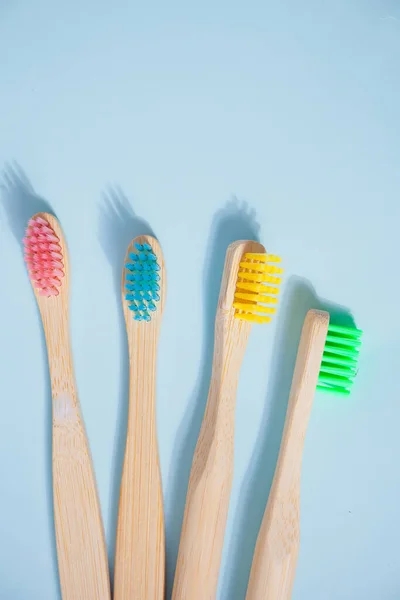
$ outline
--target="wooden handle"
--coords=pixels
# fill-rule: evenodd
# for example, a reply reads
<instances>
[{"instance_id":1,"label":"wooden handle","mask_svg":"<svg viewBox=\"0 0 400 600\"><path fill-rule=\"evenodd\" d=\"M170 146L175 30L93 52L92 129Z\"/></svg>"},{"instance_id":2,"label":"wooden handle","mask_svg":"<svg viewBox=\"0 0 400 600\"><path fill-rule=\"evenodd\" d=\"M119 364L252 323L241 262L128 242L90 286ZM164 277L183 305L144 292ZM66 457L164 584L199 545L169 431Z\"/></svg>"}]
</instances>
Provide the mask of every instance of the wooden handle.
<instances>
[{"instance_id":1,"label":"wooden handle","mask_svg":"<svg viewBox=\"0 0 400 600\"><path fill-rule=\"evenodd\" d=\"M53 491L55 530L61 591L63 600L111 600L107 551L92 462L75 387L72 358L70 347L68 319L69 269L68 253L62 230L56 218L48 213L39 213L34 217L40 217L48 222L58 237L62 252L64 267L64 276L57 296L46 297L39 294L36 286L32 285L41 315L46 339L52 391L53 413Z\"/></svg>"},{"instance_id":2,"label":"wooden handle","mask_svg":"<svg viewBox=\"0 0 400 600\"><path fill-rule=\"evenodd\" d=\"M298 351L279 456L267 505L258 537L251 570L246 600L290 600L295 576L300 539L300 481L303 447L319 373L329 322L329 314L322 311L312 310L307 313L303 328Z\"/></svg>"},{"instance_id":3,"label":"wooden handle","mask_svg":"<svg viewBox=\"0 0 400 600\"><path fill-rule=\"evenodd\" d=\"M234 429L235 399L240 368L246 347L250 329L247 323L232 318L217 317L216 322L215 345L212 377L205 414L194 455L189 482L175 576L172 600L213 600L216 596L218 579L233 473Z\"/></svg>"},{"instance_id":4,"label":"wooden handle","mask_svg":"<svg viewBox=\"0 0 400 600\"><path fill-rule=\"evenodd\" d=\"M155 393L156 389L156 355L158 336L158 324L153 322L142 324L133 323L132 315L129 315L132 325L128 331L130 354L130 393L127 438L120 494L115 563L114 600L163 600L165 592L165 540L161 481L156 434Z\"/></svg>"},{"instance_id":5,"label":"wooden handle","mask_svg":"<svg viewBox=\"0 0 400 600\"><path fill-rule=\"evenodd\" d=\"M234 413L238 378L251 327L249 322L235 319L233 305L240 262L245 252L265 253L265 248L257 242L245 240L235 242L228 247L222 279L215 325L215 338L212 377L205 413L194 456L190 475L173 589L172 600L212 600L216 597L220 564L233 474Z\"/></svg>"},{"instance_id":6,"label":"wooden handle","mask_svg":"<svg viewBox=\"0 0 400 600\"><path fill-rule=\"evenodd\" d=\"M60 582L63 600L75 600L87 598L92 600L110 600L111 596L110 587L108 561L103 528L93 468L83 422L75 389L72 361L69 343L68 326L66 312L55 311L50 303L58 303L57 299L51 299L42 310L47 342L53 401L53 493L55 526Z\"/></svg>"}]
</instances>

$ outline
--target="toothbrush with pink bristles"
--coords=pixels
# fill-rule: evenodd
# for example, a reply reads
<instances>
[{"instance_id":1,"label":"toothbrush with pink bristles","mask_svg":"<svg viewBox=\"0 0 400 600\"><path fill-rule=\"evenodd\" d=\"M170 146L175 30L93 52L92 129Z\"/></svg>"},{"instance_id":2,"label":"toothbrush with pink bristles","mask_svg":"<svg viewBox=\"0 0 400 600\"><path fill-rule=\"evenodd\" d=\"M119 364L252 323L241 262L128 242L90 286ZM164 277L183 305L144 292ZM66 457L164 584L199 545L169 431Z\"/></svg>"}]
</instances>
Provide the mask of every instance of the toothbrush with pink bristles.
<instances>
[{"instance_id":1,"label":"toothbrush with pink bristles","mask_svg":"<svg viewBox=\"0 0 400 600\"><path fill-rule=\"evenodd\" d=\"M53 411L52 428L53 498L59 574L63 600L111 600L108 563L105 540L92 463L76 390L69 334L69 270L67 250L61 227L55 217L46 213L38 213L29 222L24 240L25 259L42 320L45 334L50 372Z\"/></svg>"}]
</instances>

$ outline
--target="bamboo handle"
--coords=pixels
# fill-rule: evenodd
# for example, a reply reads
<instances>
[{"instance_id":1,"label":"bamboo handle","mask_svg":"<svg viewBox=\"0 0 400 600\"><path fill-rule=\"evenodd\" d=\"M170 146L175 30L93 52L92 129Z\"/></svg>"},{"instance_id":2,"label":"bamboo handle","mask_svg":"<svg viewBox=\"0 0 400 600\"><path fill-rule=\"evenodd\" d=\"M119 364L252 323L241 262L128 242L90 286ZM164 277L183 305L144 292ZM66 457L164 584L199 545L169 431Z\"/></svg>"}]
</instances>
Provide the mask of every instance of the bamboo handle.
<instances>
[{"instance_id":1,"label":"bamboo handle","mask_svg":"<svg viewBox=\"0 0 400 600\"><path fill-rule=\"evenodd\" d=\"M31 281L42 319L46 340L52 392L53 421L52 428L53 497L56 541L61 591L63 600L111 600L107 552L93 468L90 453L75 387L69 332L68 308L69 284L69 264L67 248L61 228L56 218L48 213L39 213L33 217L47 223L57 237L62 257L62 275L57 294L49 296L40 294L36 279Z\"/></svg>"},{"instance_id":2,"label":"bamboo handle","mask_svg":"<svg viewBox=\"0 0 400 600\"><path fill-rule=\"evenodd\" d=\"M81 416L75 389L67 319L66 314L43 310L43 319L46 333L53 399L53 492L55 527L61 591L63 600L75 600L87 598L93 600L110 600L111 596L110 588L108 562L104 533L92 463L84 426Z\"/></svg>"},{"instance_id":3,"label":"bamboo handle","mask_svg":"<svg viewBox=\"0 0 400 600\"><path fill-rule=\"evenodd\" d=\"M303 447L319 373L329 322L329 314L322 311L312 310L307 313L303 328L298 351L279 456L269 498L258 537L251 570L246 600L290 600L295 576L300 539L300 481Z\"/></svg>"},{"instance_id":4,"label":"bamboo handle","mask_svg":"<svg viewBox=\"0 0 400 600\"><path fill-rule=\"evenodd\" d=\"M140 325L133 324L128 334L131 359L129 412L127 438L120 494L115 565L114 600L163 600L165 592L165 539L161 480L156 433L155 397L156 375L156 357L158 324L148 323Z\"/></svg>"},{"instance_id":5,"label":"bamboo handle","mask_svg":"<svg viewBox=\"0 0 400 600\"><path fill-rule=\"evenodd\" d=\"M239 373L248 338L249 328L233 318L221 319L217 317L216 324L215 346L212 377L205 414L194 455L189 482L172 596L172 600L212 600L216 597L220 564L233 475L234 429L235 400Z\"/></svg>"},{"instance_id":6,"label":"bamboo handle","mask_svg":"<svg viewBox=\"0 0 400 600\"><path fill-rule=\"evenodd\" d=\"M54 512L60 581L63 600L74 600L88 598L95 600L107 600L111 599L107 558L103 530L92 466L85 434L78 408L71 395L65 393L56 397L53 402L53 478Z\"/></svg>"}]
</instances>

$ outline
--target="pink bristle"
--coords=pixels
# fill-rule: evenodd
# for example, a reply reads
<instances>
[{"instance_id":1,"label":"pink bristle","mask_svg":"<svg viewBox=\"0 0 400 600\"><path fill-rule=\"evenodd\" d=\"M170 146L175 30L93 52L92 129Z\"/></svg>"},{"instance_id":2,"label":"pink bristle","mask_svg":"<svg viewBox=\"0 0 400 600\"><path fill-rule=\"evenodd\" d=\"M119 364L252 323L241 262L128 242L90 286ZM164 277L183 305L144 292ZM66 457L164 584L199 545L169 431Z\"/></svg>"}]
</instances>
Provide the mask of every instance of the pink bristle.
<instances>
[{"instance_id":1,"label":"pink bristle","mask_svg":"<svg viewBox=\"0 0 400 600\"><path fill-rule=\"evenodd\" d=\"M62 279L65 275L64 269L62 249L59 237L56 234L49 223L41 217L34 217L29 221L25 237L23 241L24 247L24 255L30 277L33 284L40 295L47 297L59 295L59 288L62 284Z\"/></svg>"},{"instance_id":2,"label":"pink bristle","mask_svg":"<svg viewBox=\"0 0 400 600\"><path fill-rule=\"evenodd\" d=\"M53 268L57 268L63 270L64 265L63 264L61 261L57 260L52 260L51 264Z\"/></svg>"},{"instance_id":3,"label":"pink bristle","mask_svg":"<svg viewBox=\"0 0 400 600\"><path fill-rule=\"evenodd\" d=\"M40 230L40 235L46 236L47 238L48 239L53 242L59 242L59 238L58 237L50 227L46 227L42 226Z\"/></svg>"}]
</instances>

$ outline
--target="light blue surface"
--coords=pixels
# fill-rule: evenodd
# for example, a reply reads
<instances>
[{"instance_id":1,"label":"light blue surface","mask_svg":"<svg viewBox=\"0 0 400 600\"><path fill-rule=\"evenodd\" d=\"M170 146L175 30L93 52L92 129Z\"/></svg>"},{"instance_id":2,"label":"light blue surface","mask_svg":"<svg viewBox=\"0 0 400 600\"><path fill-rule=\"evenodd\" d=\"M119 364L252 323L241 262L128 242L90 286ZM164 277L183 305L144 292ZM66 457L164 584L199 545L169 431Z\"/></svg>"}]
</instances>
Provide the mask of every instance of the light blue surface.
<instances>
[{"instance_id":1,"label":"light blue surface","mask_svg":"<svg viewBox=\"0 0 400 600\"><path fill-rule=\"evenodd\" d=\"M349 308L365 334L359 376L350 401L317 394L307 436L302 483L302 541L293 600L394 600L400 598L400 496L399 275L400 6L396 0L271 2L267 0L139 3L94 1L0 0L0 162L4 199L0 225L0 399L0 600L51 600L59 598L51 514L50 405L47 369L39 317L18 244L27 218L44 204L34 194L47 200L58 215L69 244L72 266L72 336L78 387L93 454L110 556L114 550L115 523L126 408L127 357L120 309L119 286L123 255L132 236L154 230L162 245L168 271L168 294L159 355L158 388L159 441L165 497L169 590L174 567L188 473L207 394L210 371L215 308L225 250L233 239L259 236L270 251L282 255L286 272L279 315L271 326L254 327L242 370L238 392L234 479L218 600L243 600L256 536L273 472L301 324L305 311L321 297Z\"/></svg>"}]
</instances>

